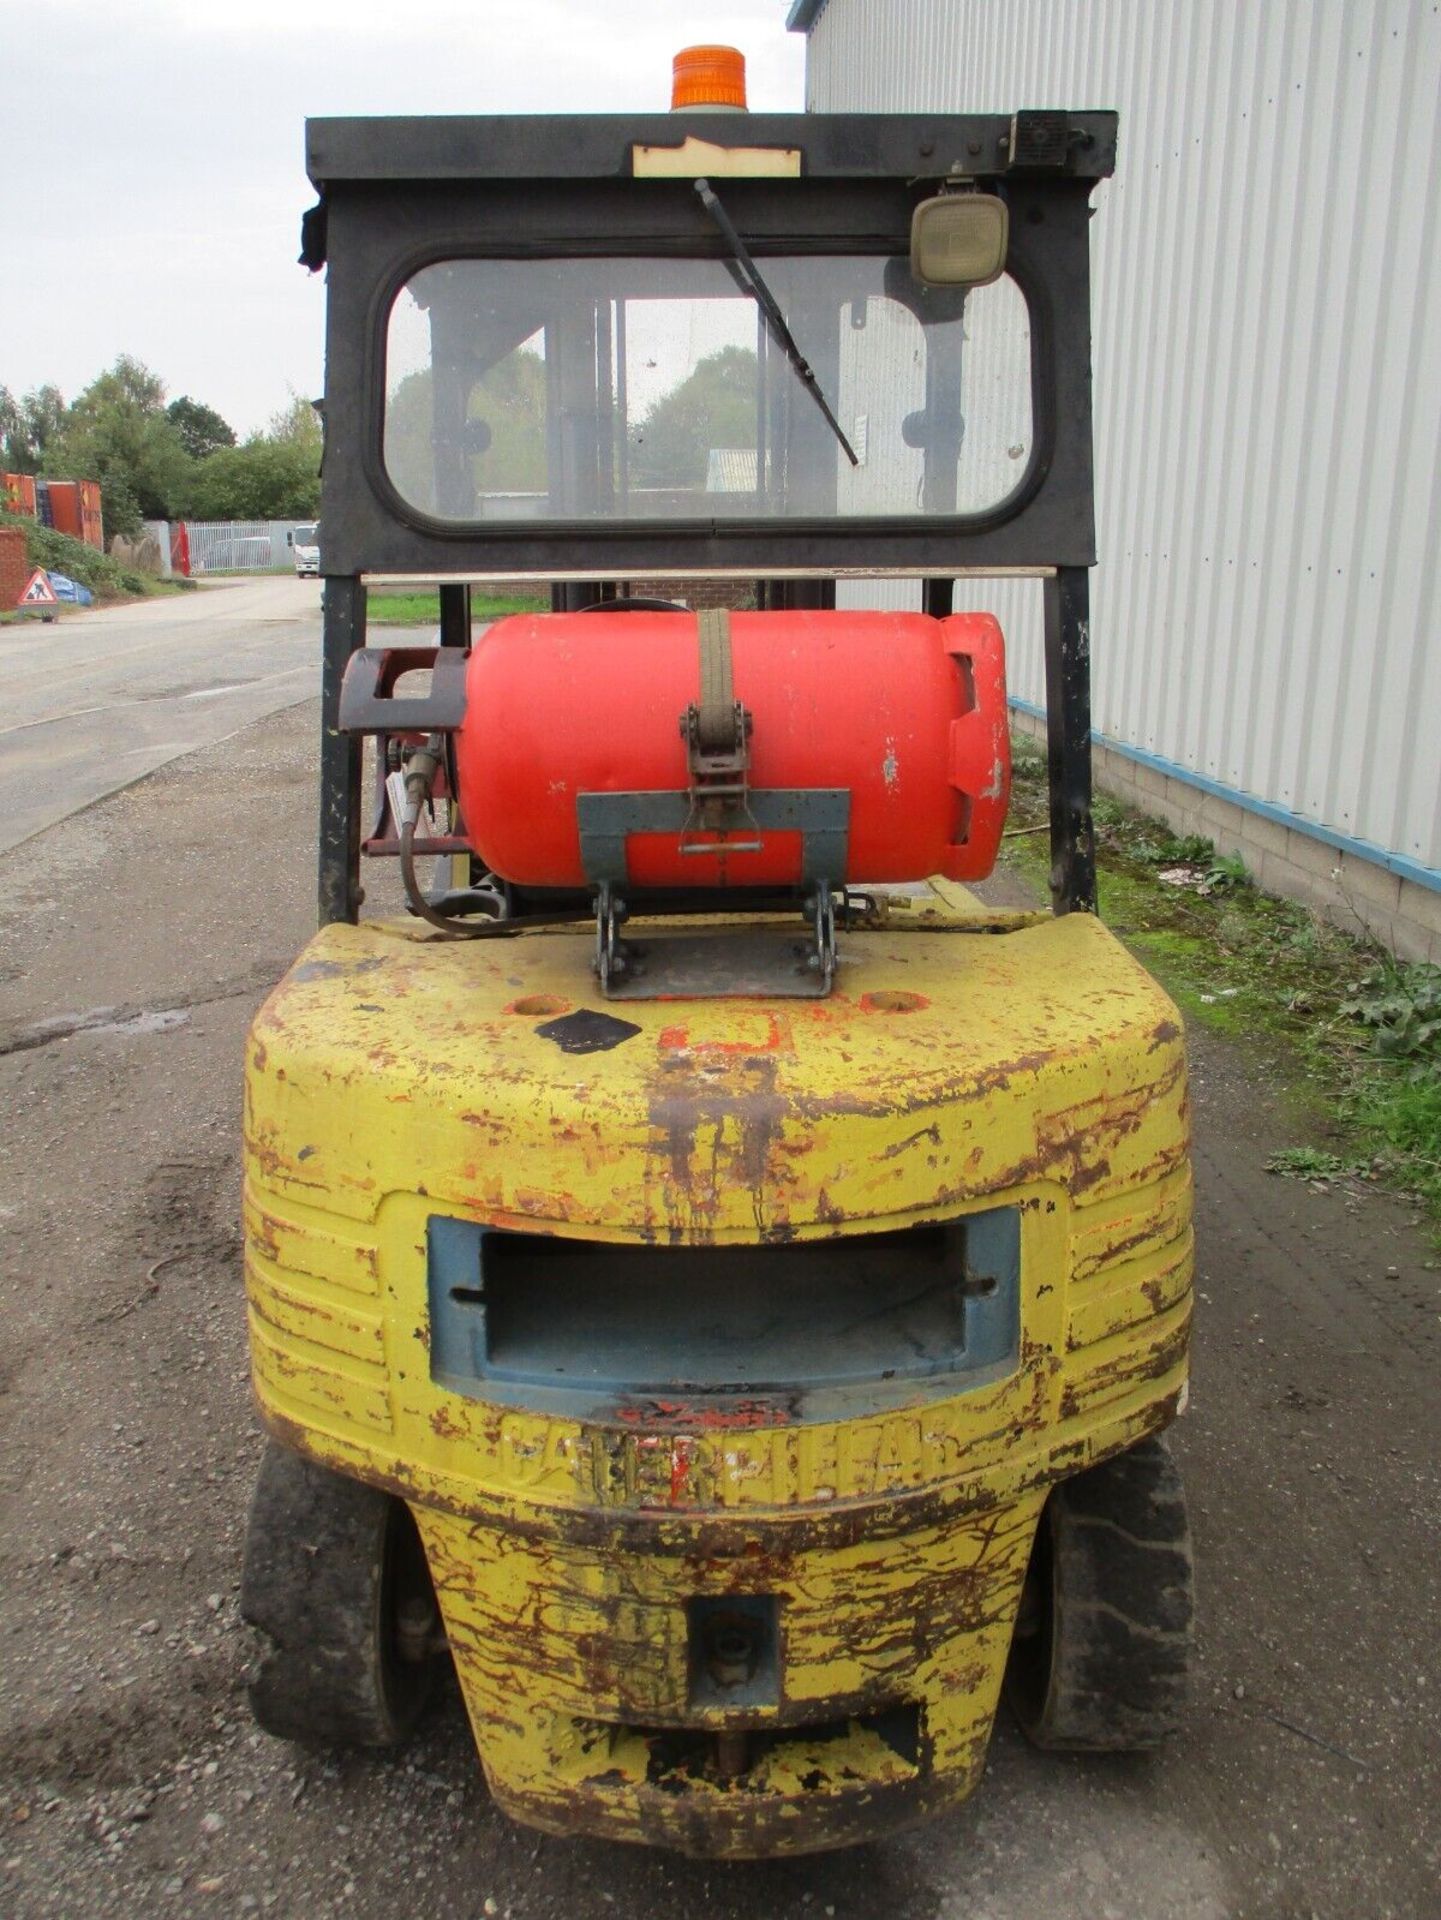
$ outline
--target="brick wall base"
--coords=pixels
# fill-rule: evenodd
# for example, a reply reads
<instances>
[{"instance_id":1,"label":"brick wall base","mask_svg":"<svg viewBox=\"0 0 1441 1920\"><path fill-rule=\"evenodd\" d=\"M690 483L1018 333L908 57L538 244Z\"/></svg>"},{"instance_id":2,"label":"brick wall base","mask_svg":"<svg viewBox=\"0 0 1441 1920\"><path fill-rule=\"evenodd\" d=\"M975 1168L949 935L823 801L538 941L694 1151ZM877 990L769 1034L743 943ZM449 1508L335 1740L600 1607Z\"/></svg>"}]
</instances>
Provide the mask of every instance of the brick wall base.
<instances>
[{"instance_id":1,"label":"brick wall base","mask_svg":"<svg viewBox=\"0 0 1441 1920\"><path fill-rule=\"evenodd\" d=\"M1160 772L1098 743L1093 748L1093 771L1097 786L1148 815L1162 819L1178 833L1205 836L1224 854L1239 854L1256 883L1269 892L1303 902L1346 932L1371 938L1401 958L1441 963L1441 895L1353 852L1338 850L1300 829L1291 828ZM1044 720L1016 710L1012 719L1019 732L1043 739Z\"/></svg>"},{"instance_id":2,"label":"brick wall base","mask_svg":"<svg viewBox=\"0 0 1441 1920\"><path fill-rule=\"evenodd\" d=\"M683 579L679 580L645 581L639 580L626 583L623 589L629 596L655 598L680 602L694 611L724 609L735 611L754 609L755 603L755 589L749 582L723 579Z\"/></svg>"},{"instance_id":3,"label":"brick wall base","mask_svg":"<svg viewBox=\"0 0 1441 1920\"><path fill-rule=\"evenodd\" d=\"M27 561L24 529L19 527L0 527L0 609L13 610L17 605L33 570Z\"/></svg>"}]
</instances>

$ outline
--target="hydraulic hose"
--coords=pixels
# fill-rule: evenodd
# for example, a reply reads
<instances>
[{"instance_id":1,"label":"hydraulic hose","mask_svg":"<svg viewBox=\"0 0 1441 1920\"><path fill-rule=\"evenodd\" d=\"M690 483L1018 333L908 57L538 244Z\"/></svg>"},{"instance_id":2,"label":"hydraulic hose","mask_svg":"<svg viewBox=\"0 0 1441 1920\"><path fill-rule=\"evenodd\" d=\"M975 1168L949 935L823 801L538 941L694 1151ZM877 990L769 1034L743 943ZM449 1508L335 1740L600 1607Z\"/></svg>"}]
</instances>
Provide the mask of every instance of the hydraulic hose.
<instances>
[{"instance_id":1,"label":"hydraulic hose","mask_svg":"<svg viewBox=\"0 0 1441 1920\"><path fill-rule=\"evenodd\" d=\"M427 924L451 938L477 938L487 930L485 924L464 925L454 916L441 913L426 899L416 876L414 841L421 811L428 804L437 773L447 761L447 744L442 735L432 734L424 745L411 754L404 770L404 802L400 823L400 869L407 900L412 912Z\"/></svg>"},{"instance_id":2,"label":"hydraulic hose","mask_svg":"<svg viewBox=\"0 0 1441 1920\"><path fill-rule=\"evenodd\" d=\"M400 870L408 904L415 915L429 925L452 938L465 939L493 936L506 924L484 919L468 926L457 917L444 914L435 909L425 897L419 885L415 869L414 841L417 823L416 819L407 819L402 825L400 835Z\"/></svg>"},{"instance_id":3,"label":"hydraulic hose","mask_svg":"<svg viewBox=\"0 0 1441 1920\"><path fill-rule=\"evenodd\" d=\"M485 911L487 916L469 924L458 916L441 913L426 899L416 874L414 841L421 811L427 802L446 747L441 735L432 735L426 745L412 754L405 770L405 805L400 824L400 870L407 901L414 915L452 940L510 937L532 927L566 924L580 917L574 912L536 913L503 918L495 917L503 905L499 900Z\"/></svg>"}]
</instances>

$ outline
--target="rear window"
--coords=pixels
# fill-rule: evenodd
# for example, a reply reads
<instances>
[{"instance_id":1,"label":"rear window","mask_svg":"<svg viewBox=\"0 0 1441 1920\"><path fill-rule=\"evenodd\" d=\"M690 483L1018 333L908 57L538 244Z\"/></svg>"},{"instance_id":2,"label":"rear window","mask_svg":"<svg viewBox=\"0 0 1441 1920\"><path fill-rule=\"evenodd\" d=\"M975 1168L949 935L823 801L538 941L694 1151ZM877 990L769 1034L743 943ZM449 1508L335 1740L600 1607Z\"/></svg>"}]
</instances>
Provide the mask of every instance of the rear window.
<instances>
[{"instance_id":1,"label":"rear window","mask_svg":"<svg viewBox=\"0 0 1441 1920\"><path fill-rule=\"evenodd\" d=\"M762 271L853 452L855 465L725 259L449 260L425 267L400 289L388 319L383 459L401 500L423 513L451 523L572 519L687 521L973 515L996 507L1018 488L1032 454L1031 333L1025 297L1009 277L970 292L920 288L902 257L800 255L762 258Z\"/></svg>"}]
</instances>

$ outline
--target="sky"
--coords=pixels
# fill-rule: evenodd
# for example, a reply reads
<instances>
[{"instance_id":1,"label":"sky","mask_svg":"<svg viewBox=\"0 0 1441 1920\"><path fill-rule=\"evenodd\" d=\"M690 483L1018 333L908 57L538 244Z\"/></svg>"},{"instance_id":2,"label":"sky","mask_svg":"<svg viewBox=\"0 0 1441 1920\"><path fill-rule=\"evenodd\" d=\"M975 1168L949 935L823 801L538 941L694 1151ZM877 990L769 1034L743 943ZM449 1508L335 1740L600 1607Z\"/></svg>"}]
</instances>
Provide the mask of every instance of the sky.
<instances>
[{"instance_id":1,"label":"sky","mask_svg":"<svg viewBox=\"0 0 1441 1920\"><path fill-rule=\"evenodd\" d=\"M803 107L804 36L785 32L785 0L320 0L0 0L0 71L5 101L5 188L0 198L0 383L18 394L51 382L70 400L122 352L140 359L164 381L171 399L185 393L217 409L244 438L297 396L322 392L323 280L296 265L300 214L315 198L304 173L304 119L329 114L654 112L669 107L670 57L683 44L735 44L746 54L750 106L761 111Z\"/></svg>"}]
</instances>

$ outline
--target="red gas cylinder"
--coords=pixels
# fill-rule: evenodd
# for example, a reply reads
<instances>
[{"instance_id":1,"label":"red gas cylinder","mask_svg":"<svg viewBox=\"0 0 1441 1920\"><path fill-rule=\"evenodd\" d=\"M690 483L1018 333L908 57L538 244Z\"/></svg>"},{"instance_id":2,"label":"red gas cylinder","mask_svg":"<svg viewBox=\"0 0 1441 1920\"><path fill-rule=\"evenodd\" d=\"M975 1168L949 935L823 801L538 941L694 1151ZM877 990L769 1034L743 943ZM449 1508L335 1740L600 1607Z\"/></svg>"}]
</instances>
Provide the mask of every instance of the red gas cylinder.
<instances>
[{"instance_id":1,"label":"red gas cylinder","mask_svg":"<svg viewBox=\"0 0 1441 1920\"><path fill-rule=\"evenodd\" d=\"M767 814L761 795L843 789L850 794L843 877L850 882L914 881L938 873L955 880L983 879L994 865L1006 811L1010 771L1002 635L992 615L968 613L945 618L866 611L787 611L730 615L733 696L752 717L747 778L757 817ZM468 666L466 713L456 744L459 797L467 836L494 873L526 887L580 887L599 878L592 840L582 841L582 795L687 795L691 775L681 719L699 697L698 626L691 613L623 612L510 616L494 624L476 644ZM730 836L763 843L754 851L683 852L678 816L659 832L646 822L655 802L635 804L623 844L627 883L633 887L794 886L804 877L802 831L767 827Z\"/></svg>"}]
</instances>

